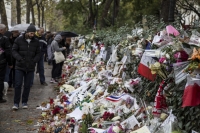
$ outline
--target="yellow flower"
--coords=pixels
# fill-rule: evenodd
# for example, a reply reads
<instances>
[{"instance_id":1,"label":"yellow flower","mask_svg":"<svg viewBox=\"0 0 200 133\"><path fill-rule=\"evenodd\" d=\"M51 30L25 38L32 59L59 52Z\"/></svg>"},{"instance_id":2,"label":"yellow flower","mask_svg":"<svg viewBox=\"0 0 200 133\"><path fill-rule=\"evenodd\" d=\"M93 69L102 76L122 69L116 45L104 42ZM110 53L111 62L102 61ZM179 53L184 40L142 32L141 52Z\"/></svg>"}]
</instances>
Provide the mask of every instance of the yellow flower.
<instances>
[{"instance_id":1,"label":"yellow flower","mask_svg":"<svg viewBox=\"0 0 200 133\"><path fill-rule=\"evenodd\" d=\"M162 72L161 68L161 64L159 62L155 62L157 63L151 64L149 68L151 69L151 73L153 74L157 74L163 79L167 78L166 77L166 75Z\"/></svg>"},{"instance_id":2,"label":"yellow flower","mask_svg":"<svg viewBox=\"0 0 200 133\"><path fill-rule=\"evenodd\" d=\"M95 52L95 54L99 54L99 49L96 49Z\"/></svg>"},{"instance_id":3,"label":"yellow flower","mask_svg":"<svg viewBox=\"0 0 200 133\"><path fill-rule=\"evenodd\" d=\"M84 50L85 49L85 45L82 45L80 48L80 50Z\"/></svg>"}]
</instances>

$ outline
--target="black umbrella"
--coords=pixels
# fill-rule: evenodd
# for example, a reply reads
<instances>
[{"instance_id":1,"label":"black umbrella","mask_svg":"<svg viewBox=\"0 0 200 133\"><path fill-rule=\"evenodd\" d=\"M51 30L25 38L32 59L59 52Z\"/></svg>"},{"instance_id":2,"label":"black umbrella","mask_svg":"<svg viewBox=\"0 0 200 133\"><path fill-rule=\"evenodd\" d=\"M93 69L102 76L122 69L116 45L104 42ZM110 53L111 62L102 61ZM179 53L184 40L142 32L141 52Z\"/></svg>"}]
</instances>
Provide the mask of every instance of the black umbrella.
<instances>
[{"instance_id":1,"label":"black umbrella","mask_svg":"<svg viewBox=\"0 0 200 133\"><path fill-rule=\"evenodd\" d=\"M68 31L64 31L60 33L61 36L68 37L77 37L78 35L78 34L71 32Z\"/></svg>"}]
</instances>

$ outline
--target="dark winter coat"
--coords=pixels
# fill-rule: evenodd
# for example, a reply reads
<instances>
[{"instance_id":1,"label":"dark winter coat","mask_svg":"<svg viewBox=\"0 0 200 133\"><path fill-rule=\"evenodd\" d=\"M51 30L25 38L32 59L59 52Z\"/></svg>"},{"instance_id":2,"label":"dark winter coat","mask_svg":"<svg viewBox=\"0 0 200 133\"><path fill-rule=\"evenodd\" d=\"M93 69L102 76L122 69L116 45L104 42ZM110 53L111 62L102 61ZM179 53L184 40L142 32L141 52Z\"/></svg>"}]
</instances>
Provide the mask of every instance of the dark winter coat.
<instances>
[{"instance_id":1,"label":"dark winter coat","mask_svg":"<svg viewBox=\"0 0 200 133\"><path fill-rule=\"evenodd\" d=\"M10 67L11 66L13 65L12 62L11 48L11 44L9 40L5 35L4 37L1 33L0 36L0 70L3 66L4 68L7 63Z\"/></svg>"},{"instance_id":2,"label":"dark winter coat","mask_svg":"<svg viewBox=\"0 0 200 133\"><path fill-rule=\"evenodd\" d=\"M40 52L41 56L45 55L43 54L47 52L47 44L46 40L44 36L38 36L36 33L35 38L39 40L40 47L41 53Z\"/></svg>"},{"instance_id":3,"label":"dark winter coat","mask_svg":"<svg viewBox=\"0 0 200 133\"><path fill-rule=\"evenodd\" d=\"M25 37L25 33L24 35L20 36L15 40L12 50L13 57L16 59L16 64L15 69L22 70L26 72L30 71L34 71L35 70L35 66L38 61L39 61L40 57L40 45L38 39L34 38L33 37L29 43L28 42Z\"/></svg>"}]
</instances>

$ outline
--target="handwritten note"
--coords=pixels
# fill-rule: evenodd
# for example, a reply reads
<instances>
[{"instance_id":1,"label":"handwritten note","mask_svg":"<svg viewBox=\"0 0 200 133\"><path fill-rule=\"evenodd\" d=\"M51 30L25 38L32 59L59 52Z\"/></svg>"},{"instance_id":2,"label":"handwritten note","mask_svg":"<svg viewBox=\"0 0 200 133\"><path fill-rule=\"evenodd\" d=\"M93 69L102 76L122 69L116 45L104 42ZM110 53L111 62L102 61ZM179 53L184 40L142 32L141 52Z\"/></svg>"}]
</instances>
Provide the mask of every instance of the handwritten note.
<instances>
[{"instance_id":1,"label":"handwritten note","mask_svg":"<svg viewBox=\"0 0 200 133\"><path fill-rule=\"evenodd\" d=\"M135 131L131 132L132 133L151 133L147 127L148 126L143 126L143 127Z\"/></svg>"}]
</instances>

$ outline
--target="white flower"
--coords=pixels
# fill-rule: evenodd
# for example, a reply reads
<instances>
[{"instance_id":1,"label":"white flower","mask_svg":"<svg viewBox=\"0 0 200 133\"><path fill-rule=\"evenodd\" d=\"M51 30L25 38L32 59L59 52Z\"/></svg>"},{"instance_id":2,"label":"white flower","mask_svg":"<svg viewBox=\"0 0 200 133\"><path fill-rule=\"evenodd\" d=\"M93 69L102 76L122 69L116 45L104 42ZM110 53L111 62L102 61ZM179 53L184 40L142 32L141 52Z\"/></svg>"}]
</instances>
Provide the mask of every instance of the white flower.
<instances>
[{"instance_id":1,"label":"white flower","mask_svg":"<svg viewBox=\"0 0 200 133\"><path fill-rule=\"evenodd\" d=\"M165 55L167 59L170 59L170 55L168 53Z\"/></svg>"},{"instance_id":2,"label":"white flower","mask_svg":"<svg viewBox=\"0 0 200 133\"><path fill-rule=\"evenodd\" d=\"M120 119L122 117L118 116L115 116L117 117L112 118L112 121L116 121Z\"/></svg>"},{"instance_id":3,"label":"white flower","mask_svg":"<svg viewBox=\"0 0 200 133\"><path fill-rule=\"evenodd\" d=\"M92 94L88 92L87 91L87 95L91 97L92 97Z\"/></svg>"},{"instance_id":4,"label":"white flower","mask_svg":"<svg viewBox=\"0 0 200 133\"><path fill-rule=\"evenodd\" d=\"M91 113L91 115L94 111L93 108L93 104L91 102L87 103L88 102L85 102L81 105L83 105L82 110L83 114L86 114Z\"/></svg>"},{"instance_id":5,"label":"white flower","mask_svg":"<svg viewBox=\"0 0 200 133\"><path fill-rule=\"evenodd\" d=\"M112 130L116 133L119 133L120 132L120 128L117 126L113 126Z\"/></svg>"}]
</instances>

